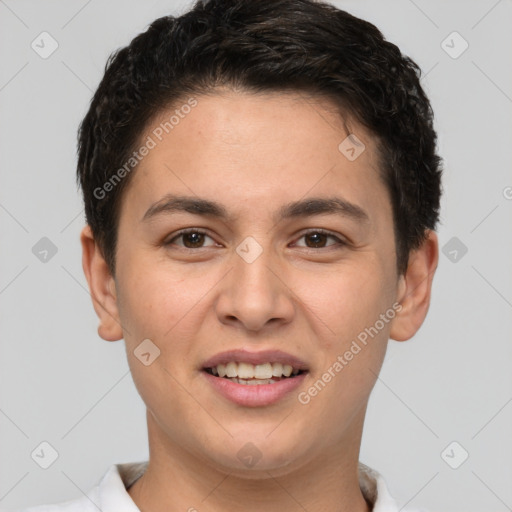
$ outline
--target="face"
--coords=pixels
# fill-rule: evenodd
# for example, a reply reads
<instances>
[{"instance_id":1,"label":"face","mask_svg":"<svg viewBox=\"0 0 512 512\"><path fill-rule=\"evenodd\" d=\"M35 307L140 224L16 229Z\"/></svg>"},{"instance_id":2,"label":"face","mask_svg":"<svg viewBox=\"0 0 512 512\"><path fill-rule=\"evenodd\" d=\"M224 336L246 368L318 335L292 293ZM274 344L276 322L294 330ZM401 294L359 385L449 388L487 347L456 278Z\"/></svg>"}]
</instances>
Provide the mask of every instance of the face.
<instances>
[{"instance_id":1,"label":"face","mask_svg":"<svg viewBox=\"0 0 512 512\"><path fill-rule=\"evenodd\" d=\"M399 302L405 299L407 279L397 275L390 195L379 177L377 153L372 137L356 123L349 123L351 132L366 146L363 152L349 140L342 118L328 101L291 94L258 94L227 92L196 97L197 103L167 134L153 131L175 111L163 112L140 140L150 137L156 143L138 165L123 198L119 221L115 279L111 280L113 301L104 323L112 322L108 339L124 337L134 382L148 409L152 433L168 446L178 446L204 463L229 471L250 472L246 454L259 459L255 470L285 472L323 458L338 448L350 446L360 433L368 398L383 360L388 338L394 331L405 340L419 325L404 334ZM225 373L255 379L246 385L218 375Z\"/></svg>"}]
</instances>

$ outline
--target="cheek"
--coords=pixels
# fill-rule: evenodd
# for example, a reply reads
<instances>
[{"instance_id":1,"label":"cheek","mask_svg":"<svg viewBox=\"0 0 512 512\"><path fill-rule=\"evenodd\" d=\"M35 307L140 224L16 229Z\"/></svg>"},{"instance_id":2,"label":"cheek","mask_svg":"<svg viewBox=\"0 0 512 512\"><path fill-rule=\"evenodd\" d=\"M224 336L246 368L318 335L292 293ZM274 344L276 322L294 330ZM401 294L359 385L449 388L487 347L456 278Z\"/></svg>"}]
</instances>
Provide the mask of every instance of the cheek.
<instances>
[{"instance_id":1,"label":"cheek","mask_svg":"<svg viewBox=\"0 0 512 512\"><path fill-rule=\"evenodd\" d=\"M201 325L202 312L200 298L205 295L205 290L199 286L205 279L193 283L180 272L165 270L164 265L135 258L131 261L126 260L119 267L118 279L120 284L118 296L118 304L121 321L125 330L125 340L128 362L136 388L150 411L165 411L169 421L179 410L182 415L195 408L190 404L190 397L180 384L189 378L191 356L194 346L195 329ZM146 360L138 358L143 353L151 354ZM144 340L151 339L151 345ZM175 427L180 430L181 423ZM172 395L172 402L168 401Z\"/></svg>"},{"instance_id":2,"label":"cheek","mask_svg":"<svg viewBox=\"0 0 512 512\"><path fill-rule=\"evenodd\" d=\"M323 337L318 337L320 359L319 364L307 387L298 398L300 402L326 446L337 441L355 416L366 403L374 385L386 352L390 321L384 322L379 318L392 306L393 297L388 286L383 281L375 278L379 269L377 265L371 273L366 266L366 273L360 269L345 273L329 280L324 293L317 293L310 297L310 309L314 310L329 330L325 329ZM340 429L333 431L332 424L338 425Z\"/></svg>"},{"instance_id":3,"label":"cheek","mask_svg":"<svg viewBox=\"0 0 512 512\"><path fill-rule=\"evenodd\" d=\"M206 275L201 279L189 279L180 269L172 268L158 262L133 259L124 263L120 268L119 276L120 288L118 298L119 311L123 324L126 328L129 339L142 336L162 340L177 330L186 322L185 317L197 307L208 286L209 280Z\"/></svg>"},{"instance_id":4,"label":"cheek","mask_svg":"<svg viewBox=\"0 0 512 512\"><path fill-rule=\"evenodd\" d=\"M317 335L323 342L323 348L328 352L340 350L366 328L373 326L383 313L391 307L394 300L392 280L385 281L384 276L389 276L389 270L380 261L369 256L370 264L360 264L361 262L340 266L338 271L333 271L325 275L302 275L297 279L295 289L297 293L313 321L318 328Z\"/></svg>"}]
</instances>

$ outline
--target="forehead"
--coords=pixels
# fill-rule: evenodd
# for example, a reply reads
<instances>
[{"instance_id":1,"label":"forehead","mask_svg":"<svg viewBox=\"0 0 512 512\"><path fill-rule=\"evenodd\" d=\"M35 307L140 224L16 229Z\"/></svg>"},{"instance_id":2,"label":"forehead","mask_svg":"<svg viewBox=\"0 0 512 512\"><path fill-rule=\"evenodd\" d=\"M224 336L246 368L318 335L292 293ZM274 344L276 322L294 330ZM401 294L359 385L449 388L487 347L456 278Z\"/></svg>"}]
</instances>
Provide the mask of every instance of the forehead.
<instances>
[{"instance_id":1,"label":"forehead","mask_svg":"<svg viewBox=\"0 0 512 512\"><path fill-rule=\"evenodd\" d=\"M233 206L262 209L265 204L296 201L309 195L318 196L340 192L351 202L376 206L379 201L390 202L380 176L375 140L357 123L341 115L336 105L327 98L312 97L296 92L255 94L221 90L213 94L194 96L195 107L183 107L192 103L186 98L161 112L150 124L141 138L142 142L152 140L152 148L140 162L128 188L127 195L135 195L147 206L167 193L178 193L216 200ZM378 192L379 198L370 198Z\"/></svg>"}]
</instances>

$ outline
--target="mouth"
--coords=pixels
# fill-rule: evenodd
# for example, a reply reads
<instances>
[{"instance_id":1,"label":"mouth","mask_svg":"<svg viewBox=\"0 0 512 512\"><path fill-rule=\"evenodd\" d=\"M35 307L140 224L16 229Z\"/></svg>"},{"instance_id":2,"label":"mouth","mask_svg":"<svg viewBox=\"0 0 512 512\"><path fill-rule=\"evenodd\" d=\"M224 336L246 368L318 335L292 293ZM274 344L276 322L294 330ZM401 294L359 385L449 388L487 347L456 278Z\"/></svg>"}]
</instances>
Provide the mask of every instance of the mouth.
<instances>
[{"instance_id":1,"label":"mouth","mask_svg":"<svg viewBox=\"0 0 512 512\"><path fill-rule=\"evenodd\" d=\"M235 383L245 385L257 385L272 384L280 381L284 379L292 379L308 371L293 366L289 364L283 364L279 362L269 362L255 365L245 362L230 361L226 364L219 364L215 366L204 368L204 371L216 377L227 379Z\"/></svg>"},{"instance_id":2,"label":"mouth","mask_svg":"<svg viewBox=\"0 0 512 512\"><path fill-rule=\"evenodd\" d=\"M204 363L200 369L213 390L226 399L240 406L250 407L267 406L278 402L285 397L289 396L301 386L309 371L307 364L294 356L280 351L272 350L257 352L252 352L245 350L233 350L215 355Z\"/></svg>"}]
</instances>

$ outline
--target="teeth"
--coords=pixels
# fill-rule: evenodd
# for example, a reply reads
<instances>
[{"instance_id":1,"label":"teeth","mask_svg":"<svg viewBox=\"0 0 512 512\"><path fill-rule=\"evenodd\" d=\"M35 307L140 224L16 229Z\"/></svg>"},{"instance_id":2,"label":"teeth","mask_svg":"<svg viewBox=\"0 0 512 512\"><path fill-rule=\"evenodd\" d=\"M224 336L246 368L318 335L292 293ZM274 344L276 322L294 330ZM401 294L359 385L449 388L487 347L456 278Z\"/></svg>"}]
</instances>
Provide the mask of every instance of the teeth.
<instances>
[{"instance_id":1,"label":"teeth","mask_svg":"<svg viewBox=\"0 0 512 512\"><path fill-rule=\"evenodd\" d=\"M247 385L248 385L271 384L277 381L270 379L255 379L247 380L235 378L228 379L236 383Z\"/></svg>"},{"instance_id":2,"label":"teeth","mask_svg":"<svg viewBox=\"0 0 512 512\"><path fill-rule=\"evenodd\" d=\"M237 375L237 367L236 363L232 362L229 362L225 367L226 376L231 378L232 377L236 377Z\"/></svg>"},{"instance_id":3,"label":"teeth","mask_svg":"<svg viewBox=\"0 0 512 512\"><path fill-rule=\"evenodd\" d=\"M255 368L252 364L244 363L239 363L238 365L238 369L237 374L239 378L244 379L250 379L254 378L255 374Z\"/></svg>"},{"instance_id":4,"label":"teeth","mask_svg":"<svg viewBox=\"0 0 512 512\"><path fill-rule=\"evenodd\" d=\"M294 376L299 373L299 369L295 369L290 365L278 363L266 363L257 365L253 365L249 363L239 362L230 362L226 364L220 364L215 367L211 368L213 374L233 380L244 379L243 385L248 379L252 379L249 384L270 380L274 377L289 377L293 374Z\"/></svg>"},{"instance_id":5,"label":"teeth","mask_svg":"<svg viewBox=\"0 0 512 512\"><path fill-rule=\"evenodd\" d=\"M257 379L268 379L272 378L273 374L273 369L271 364L270 363L266 363L264 364L256 365L255 368L254 373L254 377Z\"/></svg>"},{"instance_id":6,"label":"teeth","mask_svg":"<svg viewBox=\"0 0 512 512\"><path fill-rule=\"evenodd\" d=\"M226 375L226 366L222 364L220 364L216 367L218 374L218 376L221 377L225 377Z\"/></svg>"},{"instance_id":7,"label":"teeth","mask_svg":"<svg viewBox=\"0 0 512 512\"><path fill-rule=\"evenodd\" d=\"M280 363L274 363L272 366L272 375L276 377L281 377L283 373L283 365Z\"/></svg>"},{"instance_id":8,"label":"teeth","mask_svg":"<svg viewBox=\"0 0 512 512\"><path fill-rule=\"evenodd\" d=\"M284 365L283 368L283 374L287 377L289 377L291 374L293 369L292 366L288 365Z\"/></svg>"}]
</instances>

